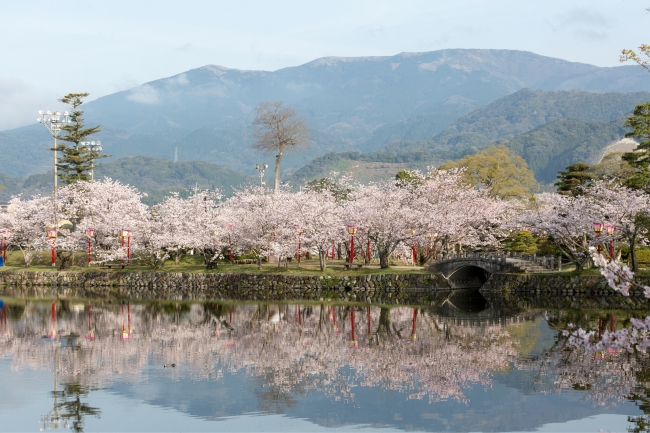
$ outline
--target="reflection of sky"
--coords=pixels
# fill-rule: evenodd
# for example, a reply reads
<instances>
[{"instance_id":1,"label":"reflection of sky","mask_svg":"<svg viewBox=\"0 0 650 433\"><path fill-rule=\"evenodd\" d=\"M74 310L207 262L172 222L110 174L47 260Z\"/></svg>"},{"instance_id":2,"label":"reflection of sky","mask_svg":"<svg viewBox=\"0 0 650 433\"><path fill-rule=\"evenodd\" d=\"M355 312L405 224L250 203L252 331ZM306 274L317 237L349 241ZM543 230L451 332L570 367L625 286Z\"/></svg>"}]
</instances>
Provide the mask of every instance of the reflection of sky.
<instances>
[{"instance_id":1,"label":"reflection of sky","mask_svg":"<svg viewBox=\"0 0 650 433\"><path fill-rule=\"evenodd\" d=\"M151 361L141 370L140 382L124 376L115 376L100 389L81 399L101 411L101 419L90 416L83 419L86 431L204 431L209 430L246 431L291 431L350 430L463 431L592 431L599 430L624 431L627 425L626 415L640 415L640 411L633 403L625 401L609 407L597 407L584 399L586 393L570 390L545 394L536 392L533 384L536 374L534 370L510 370L494 373L491 387L475 384L464 391L470 402L445 401L434 403L424 400L408 400L405 393L374 387L355 386L353 401L337 401L317 390L312 390L303 394L293 393L278 394L261 377L252 377L241 371L233 374L225 370L222 378L197 381L191 379L191 366L179 365L172 369ZM52 408L53 372L28 369L12 372L10 359L0 360L0 431L34 431L39 425L39 419ZM537 338L530 354L537 354L554 344L555 332L541 319L527 331Z\"/></svg>"},{"instance_id":2,"label":"reflection of sky","mask_svg":"<svg viewBox=\"0 0 650 433\"><path fill-rule=\"evenodd\" d=\"M331 401L313 392L303 398L297 397L295 407L284 407L281 414L259 413L256 392L260 391L250 379L226 374L221 382L172 381L164 370L153 367L149 373L151 380L144 384L135 385L117 382L109 389L93 391L86 400L89 405L102 408L101 418L87 417L84 423L87 431L324 431L347 431L351 430L388 432L400 430L417 431L570 431L624 431L627 424L625 414L638 413L630 402L604 412L581 401L579 393L573 392L560 395L525 395L497 383L492 390L474 389L469 392L472 403L468 405L452 402L428 403L424 401L406 401L400 393L360 388L356 394L357 405ZM29 370L21 373L11 372L7 360L0 363L0 380L4 386L0 398L0 431L34 431L39 425L39 418L51 408L52 373Z\"/></svg>"}]
</instances>

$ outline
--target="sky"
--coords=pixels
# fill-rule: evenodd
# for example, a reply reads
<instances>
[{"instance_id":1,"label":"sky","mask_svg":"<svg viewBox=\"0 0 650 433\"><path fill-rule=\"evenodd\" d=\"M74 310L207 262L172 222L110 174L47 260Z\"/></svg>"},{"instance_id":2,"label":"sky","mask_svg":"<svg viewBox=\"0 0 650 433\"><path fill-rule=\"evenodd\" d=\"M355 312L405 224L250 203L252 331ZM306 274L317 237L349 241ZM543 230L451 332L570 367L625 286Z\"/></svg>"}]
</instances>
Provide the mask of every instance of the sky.
<instances>
[{"instance_id":1,"label":"sky","mask_svg":"<svg viewBox=\"0 0 650 433\"><path fill-rule=\"evenodd\" d=\"M515 49L600 66L618 66L620 50L650 42L647 32L650 16L645 10L650 3L639 0L392 0L337 0L317 1L289 0L243 0L233 1L199 0L168 1L162 0L113 0L109 2L75 1L28 1L1 0L0 5L0 38L2 42L0 70L0 131L35 123L38 109L54 110L63 108L55 99L71 92L90 92L89 100L209 64L249 70L274 70L302 64L320 57L335 56L349 57L393 55L402 52L419 52L453 48Z\"/></svg>"}]
</instances>

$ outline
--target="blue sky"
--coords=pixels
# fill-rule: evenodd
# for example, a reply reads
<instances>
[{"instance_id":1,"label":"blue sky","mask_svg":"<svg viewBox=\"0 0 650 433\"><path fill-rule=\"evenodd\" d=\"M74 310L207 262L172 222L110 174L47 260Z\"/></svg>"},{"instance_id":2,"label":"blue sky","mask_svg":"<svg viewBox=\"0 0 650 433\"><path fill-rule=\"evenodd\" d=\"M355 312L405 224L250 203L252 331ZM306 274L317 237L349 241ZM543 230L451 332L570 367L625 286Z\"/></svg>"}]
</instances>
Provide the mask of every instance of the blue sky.
<instances>
[{"instance_id":1,"label":"blue sky","mask_svg":"<svg viewBox=\"0 0 650 433\"><path fill-rule=\"evenodd\" d=\"M208 64L217 64L233 68L272 70L298 65L323 56L377 56L452 48L483 48L527 50L543 55L602 66L617 66L620 50L650 42L647 31L650 15L644 10L650 3L637 0L404 0L250 1L183 1L115 0L108 2L74 1L37 1L21 2L5 0L0 9L0 36L3 60L0 69L0 131L33 123L38 109L57 109L56 98L68 92L90 91L91 99Z\"/></svg>"}]
</instances>

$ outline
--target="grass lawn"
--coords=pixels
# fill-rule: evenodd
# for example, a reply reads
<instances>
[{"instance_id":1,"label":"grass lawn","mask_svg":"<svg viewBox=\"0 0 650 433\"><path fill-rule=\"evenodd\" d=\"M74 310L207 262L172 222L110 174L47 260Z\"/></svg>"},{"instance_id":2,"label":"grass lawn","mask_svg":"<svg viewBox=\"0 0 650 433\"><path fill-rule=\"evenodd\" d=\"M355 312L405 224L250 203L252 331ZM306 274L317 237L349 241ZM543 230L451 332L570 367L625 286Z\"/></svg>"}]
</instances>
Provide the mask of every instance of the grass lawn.
<instances>
[{"instance_id":1,"label":"grass lawn","mask_svg":"<svg viewBox=\"0 0 650 433\"><path fill-rule=\"evenodd\" d=\"M118 268L109 269L103 266L91 266L90 268L85 265L86 254L80 253L75 258L75 263L82 263L84 266L72 266L66 271L71 272L104 272L119 273L142 272L197 273L240 273L263 274L283 274L311 276L315 275L336 276L351 276L377 274L429 274L423 267L405 266L401 265L393 266L388 269L380 269L378 264L374 264L358 269L344 270L343 265L344 261L339 260L332 262L328 260L326 271L321 273L318 260L302 260L300 269L295 260L289 262L288 267L282 265L262 263L262 267L258 270L257 265L231 264L227 261L220 262L214 270L206 270L201 256L184 256L179 265L175 265L173 260L168 260L162 269L151 269L150 267L141 265L136 261L124 269ZM21 251L8 251L7 266L0 267L0 272L13 271L36 272L57 272L59 267L52 267L49 254L33 261L29 268L24 268L24 260Z\"/></svg>"}]
</instances>

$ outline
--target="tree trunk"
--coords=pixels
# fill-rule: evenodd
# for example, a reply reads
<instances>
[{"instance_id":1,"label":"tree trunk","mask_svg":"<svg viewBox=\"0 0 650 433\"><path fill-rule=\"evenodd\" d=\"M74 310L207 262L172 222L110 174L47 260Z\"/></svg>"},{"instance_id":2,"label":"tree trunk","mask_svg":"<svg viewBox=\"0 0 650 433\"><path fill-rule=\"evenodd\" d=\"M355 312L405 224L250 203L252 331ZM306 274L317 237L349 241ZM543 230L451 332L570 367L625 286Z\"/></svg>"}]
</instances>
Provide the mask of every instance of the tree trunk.
<instances>
[{"instance_id":1,"label":"tree trunk","mask_svg":"<svg viewBox=\"0 0 650 433\"><path fill-rule=\"evenodd\" d=\"M179 265L180 263L180 257L181 259L180 251L178 249L175 251L175 255L174 260L175 265Z\"/></svg>"},{"instance_id":2,"label":"tree trunk","mask_svg":"<svg viewBox=\"0 0 650 433\"><path fill-rule=\"evenodd\" d=\"M282 150L280 152L276 157L275 171L274 184L274 191L279 191L280 187L280 165L283 154Z\"/></svg>"},{"instance_id":3,"label":"tree trunk","mask_svg":"<svg viewBox=\"0 0 650 433\"><path fill-rule=\"evenodd\" d=\"M638 268L638 266L635 248L636 240L636 230L628 236L631 259L631 267L632 272L637 272Z\"/></svg>"},{"instance_id":4,"label":"tree trunk","mask_svg":"<svg viewBox=\"0 0 650 433\"><path fill-rule=\"evenodd\" d=\"M384 248L380 248L379 252L380 266L381 269L387 269L389 266L389 254L388 250Z\"/></svg>"},{"instance_id":5,"label":"tree trunk","mask_svg":"<svg viewBox=\"0 0 650 433\"><path fill-rule=\"evenodd\" d=\"M321 249L319 251L319 259L320 269L321 271L325 271L326 266L325 253L326 252Z\"/></svg>"},{"instance_id":6,"label":"tree trunk","mask_svg":"<svg viewBox=\"0 0 650 433\"><path fill-rule=\"evenodd\" d=\"M260 269L261 269L261 256L259 253L257 256L257 268Z\"/></svg>"}]
</instances>

